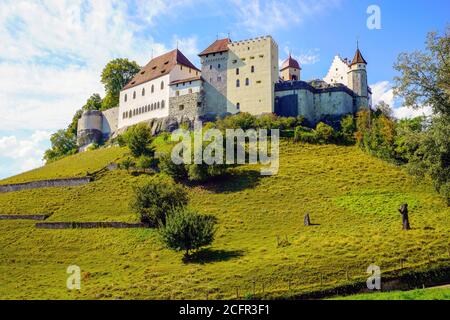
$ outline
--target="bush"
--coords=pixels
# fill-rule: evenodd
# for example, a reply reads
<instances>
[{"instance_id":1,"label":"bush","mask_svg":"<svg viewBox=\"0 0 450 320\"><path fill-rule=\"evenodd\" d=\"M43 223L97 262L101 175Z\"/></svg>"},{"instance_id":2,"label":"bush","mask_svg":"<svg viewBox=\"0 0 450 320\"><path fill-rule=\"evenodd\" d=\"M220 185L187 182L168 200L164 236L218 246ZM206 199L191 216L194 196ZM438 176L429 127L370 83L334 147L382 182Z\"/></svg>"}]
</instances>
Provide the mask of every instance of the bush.
<instances>
[{"instance_id":1,"label":"bush","mask_svg":"<svg viewBox=\"0 0 450 320\"><path fill-rule=\"evenodd\" d=\"M185 258L188 258L191 250L197 250L204 246L210 245L214 239L216 221L214 217L209 215L201 215L197 212L185 209L180 209L172 212L167 218L165 226L160 229L160 235L163 242L170 249L177 251L185 251Z\"/></svg>"},{"instance_id":2,"label":"bush","mask_svg":"<svg viewBox=\"0 0 450 320\"><path fill-rule=\"evenodd\" d=\"M165 225L167 214L176 209L185 207L188 202L188 195L185 189L181 185L174 183L167 177L155 176L145 183L134 188L134 196L130 204L133 211L139 215L141 222L147 223L152 226Z\"/></svg>"},{"instance_id":3,"label":"bush","mask_svg":"<svg viewBox=\"0 0 450 320\"><path fill-rule=\"evenodd\" d=\"M318 143L328 143L333 142L335 137L335 133L334 128L322 122L321 122L317 124L315 131Z\"/></svg>"},{"instance_id":4,"label":"bush","mask_svg":"<svg viewBox=\"0 0 450 320\"><path fill-rule=\"evenodd\" d=\"M144 170L153 168L156 164L156 159L152 157L145 156L141 156L137 161L136 166L140 169Z\"/></svg>"},{"instance_id":5,"label":"bush","mask_svg":"<svg viewBox=\"0 0 450 320\"><path fill-rule=\"evenodd\" d=\"M154 149L152 146L153 138L150 129L145 123L141 123L131 127L126 131L124 135L124 139L132 154L136 159L142 155L154 157Z\"/></svg>"},{"instance_id":6,"label":"bush","mask_svg":"<svg viewBox=\"0 0 450 320\"><path fill-rule=\"evenodd\" d=\"M128 171L133 167L135 166L135 163L132 158L128 157L127 158L123 160L119 163L119 167Z\"/></svg>"},{"instance_id":7,"label":"bush","mask_svg":"<svg viewBox=\"0 0 450 320\"><path fill-rule=\"evenodd\" d=\"M186 179L187 179L188 175L185 165L183 164L178 165L173 162L170 154L165 154L159 158L159 164L158 164L160 171L168 175L174 179L176 181L182 181Z\"/></svg>"},{"instance_id":8,"label":"bush","mask_svg":"<svg viewBox=\"0 0 450 320\"><path fill-rule=\"evenodd\" d=\"M225 117L225 118L217 121L217 127L220 129L237 129L239 128L245 130L256 127L256 117L248 113L241 113L234 115Z\"/></svg>"},{"instance_id":9,"label":"bush","mask_svg":"<svg viewBox=\"0 0 450 320\"><path fill-rule=\"evenodd\" d=\"M343 140L345 140L342 142L349 143L355 143L355 138L356 126L354 117L351 115L345 116L347 117L342 118L340 124L341 124L341 128L340 132Z\"/></svg>"},{"instance_id":10,"label":"bush","mask_svg":"<svg viewBox=\"0 0 450 320\"><path fill-rule=\"evenodd\" d=\"M314 132L309 128L301 126L297 126L294 131L294 141L296 142L315 143L316 143L316 136Z\"/></svg>"}]
</instances>

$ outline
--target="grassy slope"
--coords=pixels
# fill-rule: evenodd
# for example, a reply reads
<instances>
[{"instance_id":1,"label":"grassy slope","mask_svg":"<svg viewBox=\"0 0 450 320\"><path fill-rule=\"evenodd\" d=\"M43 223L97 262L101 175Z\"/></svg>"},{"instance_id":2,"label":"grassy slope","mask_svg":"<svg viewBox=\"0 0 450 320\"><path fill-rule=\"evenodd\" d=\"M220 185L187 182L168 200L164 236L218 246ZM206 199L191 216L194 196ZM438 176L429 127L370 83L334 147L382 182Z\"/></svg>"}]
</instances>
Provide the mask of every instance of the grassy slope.
<instances>
[{"instance_id":1,"label":"grassy slope","mask_svg":"<svg viewBox=\"0 0 450 320\"><path fill-rule=\"evenodd\" d=\"M351 279L367 277L365 271L369 264L376 263L384 272L400 268L399 258L405 259L405 268L428 264L430 257L433 262L448 258L447 250L450 231L449 211L429 185L412 179L398 168L366 155L354 147L301 145L284 142L281 149L279 175L262 178L253 167L240 167L228 181L190 188L192 206L203 212L216 215L219 220L218 234L206 261L187 264L181 262L182 255L163 248L154 230L36 230L32 222L0 221L0 298L201 298L220 298L235 297L238 286L240 296L253 292L253 280L259 293L263 289L272 296L286 295L289 281L293 291L304 292L320 288L319 274L323 275L324 288L346 283L346 272ZM128 203L133 185L144 180L145 176L134 177L122 171L107 172L101 179L83 187L34 190L0 195L0 213L54 212L49 221L133 221L136 217L128 211ZM83 272L82 291L70 292L65 287L67 265L78 264ZM412 231L401 232L401 220L396 208L403 202L410 202ZM315 227L303 227L303 215L309 211ZM277 238L287 236L291 245L281 248L277 247ZM94 153L79 154L77 161L88 163ZM66 164L54 163L65 172L69 172L70 160L63 160ZM49 170L45 167L30 174L29 179L45 175L39 170ZM95 152L117 152L117 156L124 156L124 149ZM20 180L28 180L27 174L22 174Z\"/></svg>"},{"instance_id":2,"label":"grassy slope","mask_svg":"<svg viewBox=\"0 0 450 320\"><path fill-rule=\"evenodd\" d=\"M409 291L401 292L401 291L364 294L355 295L346 297L336 298L338 300L450 300L450 288L435 288L431 289L421 289Z\"/></svg>"}]
</instances>

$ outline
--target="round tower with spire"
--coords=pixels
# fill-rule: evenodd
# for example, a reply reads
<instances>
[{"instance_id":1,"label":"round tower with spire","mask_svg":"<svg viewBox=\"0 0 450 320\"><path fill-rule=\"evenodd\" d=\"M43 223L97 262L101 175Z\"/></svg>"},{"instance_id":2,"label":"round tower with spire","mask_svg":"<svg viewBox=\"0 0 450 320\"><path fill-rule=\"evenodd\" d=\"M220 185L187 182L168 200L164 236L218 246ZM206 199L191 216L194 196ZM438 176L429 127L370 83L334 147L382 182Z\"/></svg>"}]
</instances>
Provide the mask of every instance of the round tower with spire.
<instances>
[{"instance_id":1,"label":"round tower with spire","mask_svg":"<svg viewBox=\"0 0 450 320\"><path fill-rule=\"evenodd\" d=\"M363 57L359 49L359 45L357 45L357 49L354 57L350 65L350 70L348 73L348 86L356 95L356 111L369 107L369 93L367 75L367 62Z\"/></svg>"},{"instance_id":2,"label":"round tower with spire","mask_svg":"<svg viewBox=\"0 0 450 320\"><path fill-rule=\"evenodd\" d=\"M282 80L285 81L293 81L300 80L300 76L301 68L299 62L293 58L292 57L290 52L289 56L283 63L280 71L281 75L280 75Z\"/></svg>"}]
</instances>

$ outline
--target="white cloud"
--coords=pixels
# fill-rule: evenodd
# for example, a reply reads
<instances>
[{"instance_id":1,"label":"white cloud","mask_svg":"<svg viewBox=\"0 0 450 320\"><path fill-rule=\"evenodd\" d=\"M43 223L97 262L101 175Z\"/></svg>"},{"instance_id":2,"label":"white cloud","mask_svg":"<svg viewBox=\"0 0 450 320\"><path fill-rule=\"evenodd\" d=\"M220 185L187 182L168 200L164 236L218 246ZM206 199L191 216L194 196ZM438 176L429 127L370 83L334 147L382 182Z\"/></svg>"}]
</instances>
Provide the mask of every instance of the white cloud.
<instances>
[{"instance_id":1,"label":"white cloud","mask_svg":"<svg viewBox=\"0 0 450 320\"><path fill-rule=\"evenodd\" d=\"M198 38L197 36L193 36L185 38L181 38L177 35L173 35L172 47L174 48L178 47L181 52L195 65L199 65L199 59L198 54L200 51L198 45Z\"/></svg>"},{"instance_id":2,"label":"white cloud","mask_svg":"<svg viewBox=\"0 0 450 320\"><path fill-rule=\"evenodd\" d=\"M370 86L372 90L372 96L373 106L375 106L382 101L386 103L393 109L394 115L397 119L412 118L425 115L427 116L432 114L431 107L423 107L419 109L414 109L407 107L401 105L401 101L395 98L393 91L392 84L388 81L381 81Z\"/></svg>"},{"instance_id":3,"label":"white cloud","mask_svg":"<svg viewBox=\"0 0 450 320\"><path fill-rule=\"evenodd\" d=\"M284 29L298 25L307 19L313 16L324 13L340 4L341 0L290 0L280 1L270 0L266 1L256 0L232 0L235 6L238 19L238 24L254 34L258 34L262 32L268 34L280 29Z\"/></svg>"},{"instance_id":4,"label":"white cloud","mask_svg":"<svg viewBox=\"0 0 450 320\"><path fill-rule=\"evenodd\" d=\"M48 146L48 140L51 133L47 131L36 131L28 138L22 139L13 135L4 137L0 137L0 159L2 159L2 163L5 163L0 170L0 177L29 170L44 164L42 160L44 151Z\"/></svg>"},{"instance_id":5,"label":"white cloud","mask_svg":"<svg viewBox=\"0 0 450 320\"><path fill-rule=\"evenodd\" d=\"M304 65L311 65L316 63L320 61L320 49L318 48L303 50L298 54L292 53L289 47L285 45L284 50L284 52L286 56L286 57L291 53L292 57L297 60L300 64L301 66ZM282 62L286 59L280 59L280 64L281 66Z\"/></svg>"}]
</instances>

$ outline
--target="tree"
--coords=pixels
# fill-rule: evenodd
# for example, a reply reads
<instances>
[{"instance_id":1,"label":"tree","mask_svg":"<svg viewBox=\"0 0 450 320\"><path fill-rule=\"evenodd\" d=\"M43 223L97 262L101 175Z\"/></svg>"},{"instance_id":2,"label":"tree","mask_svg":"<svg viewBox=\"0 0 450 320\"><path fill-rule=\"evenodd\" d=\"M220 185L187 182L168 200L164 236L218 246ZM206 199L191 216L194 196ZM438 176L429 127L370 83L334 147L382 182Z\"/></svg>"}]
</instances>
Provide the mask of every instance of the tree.
<instances>
[{"instance_id":1,"label":"tree","mask_svg":"<svg viewBox=\"0 0 450 320\"><path fill-rule=\"evenodd\" d=\"M145 123L141 123L131 127L126 131L124 135L124 139L131 152L133 156L137 158L141 156L147 156L154 157L154 147L152 147L153 138L150 129Z\"/></svg>"},{"instance_id":2,"label":"tree","mask_svg":"<svg viewBox=\"0 0 450 320\"><path fill-rule=\"evenodd\" d=\"M46 151L44 155L44 159L45 159L47 163L58 160L63 157L68 155L75 154L77 150L76 136L71 135L67 130L59 130L51 136L50 140L51 142L51 148Z\"/></svg>"},{"instance_id":3,"label":"tree","mask_svg":"<svg viewBox=\"0 0 450 320\"><path fill-rule=\"evenodd\" d=\"M126 84L128 84L139 71L140 69L139 65L135 62L127 59L114 59L107 64L103 70L101 77L101 81L105 87L106 95L102 107L102 111L110 108L117 107L119 103L119 98L120 92Z\"/></svg>"},{"instance_id":4,"label":"tree","mask_svg":"<svg viewBox=\"0 0 450 320\"><path fill-rule=\"evenodd\" d=\"M320 143L327 143L331 142L334 138L335 134L333 127L330 126L322 122L321 122L317 124L315 131L317 138Z\"/></svg>"},{"instance_id":5,"label":"tree","mask_svg":"<svg viewBox=\"0 0 450 320\"><path fill-rule=\"evenodd\" d=\"M375 108L375 109L378 114L383 114L385 117L389 118L393 118L393 111L390 105L383 101L380 101Z\"/></svg>"},{"instance_id":6,"label":"tree","mask_svg":"<svg viewBox=\"0 0 450 320\"><path fill-rule=\"evenodd\" d=\"M433 113L430 126L422 133L419 145L408 163L409 171L420 176L429 175L432 179L436 190L444 196L449 204L450 176L450 129L450 24L442 36L433 31L428 34L426 50L400 54L394 67L401 74L395 78L394 94L404 99L404 105L416 109L425 106L431 106Z\"/></svg>"},{"instance_id":7,"label":"tree","mask_svg":"<svg viewBox=\"0 0 450 320\"><path fill-rule=\"evenodd\" d=\"M100 110L102 106L102 100L99 94L95 93L97 94L90 95L92 96L87 100L85 104L82 108L83 111L98 110Z\"/></svg>"},{"instance_id":8,"label":"tree","mask_svg":"<svg viewBox=\"0 0 450 320\"><path fill-rule=\"evenodd\" d=\"M128 157L127 156L120 164L120 168L127 170L127 172L129 172L130 168L134 166L135 166L135 164L132 158Z\"/></svg>"},{"instance_id":9,"label":"tree","mask_svg":"<svg viewBox=\"0 0 450 320\"><path fill-rule=\"evenodd\" d=\"M210 215L202 215L194 211L186 209L180 209L172 212L167 218L166 225L160 229L160 235L164 244L169 248L178 251L185 251L185 258L188 258L191 250L197 250L202 247L209 245L213 242L216 229L216 218Z\"/></svg>"},{"instance_id":10,"label":"tree","mask_svg":"<svg viewBox=\"0 0 450 320\"><path fill-rule=\"evenodd\" d=\"M166 216L172 211L176 209L183 208L188 204L188 195L184 187L173 182L169 177L159 176L152 177L146 182L134 188L134 194L130 205L133 211L139 215L142 222L147 223L155 227L159 225L164 225L166 221Z\"/></svg>"},{"instance_id":11,"label":"tree","mask_svg":"<svg viewBox=\"0 0 450 320\"><path fill-rule=\"evenodd\" d=\"M355 133L356 129L355 120L352 114L347 116L341 119L341 133L343 138L346 143L354 143L355 141Z\"/></svg>"}]
</instances>

